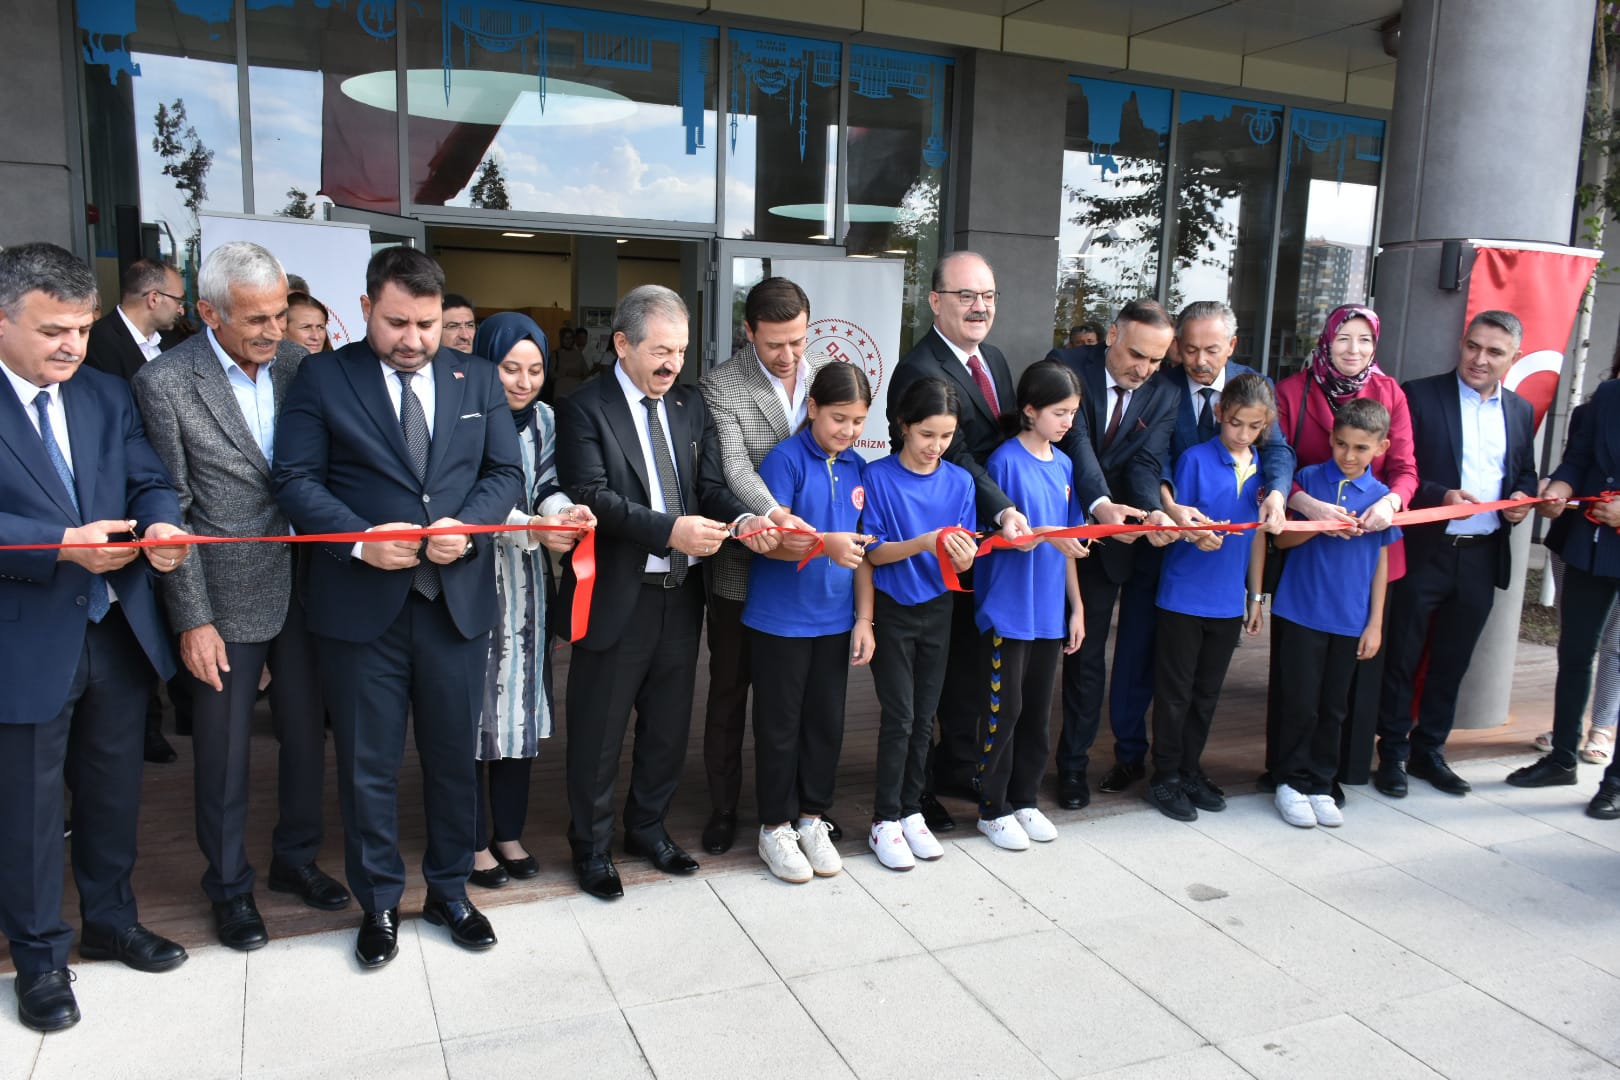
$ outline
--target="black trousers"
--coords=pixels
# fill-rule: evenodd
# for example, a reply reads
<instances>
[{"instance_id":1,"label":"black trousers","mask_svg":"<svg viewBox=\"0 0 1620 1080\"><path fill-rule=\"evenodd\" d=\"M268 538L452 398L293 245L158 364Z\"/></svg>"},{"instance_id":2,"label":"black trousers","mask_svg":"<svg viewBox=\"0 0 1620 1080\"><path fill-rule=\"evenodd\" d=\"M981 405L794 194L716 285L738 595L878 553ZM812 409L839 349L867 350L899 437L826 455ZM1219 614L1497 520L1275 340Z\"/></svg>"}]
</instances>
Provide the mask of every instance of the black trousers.
<instances>
[{"instance_id":1,"label":"black trousers","mask_svg":"<svg viewBox=\"0 0 1620 1080\"><path fill-rule=\"evenodd\" d=\"M1620 578L1596 576L1566 562L1564 571L1559 643L1557 649L1558 667L1554 689L1553 758L1559 764L1567 767L1576 765L1576 754L1592 686L1594 662L1603 628L1620 587ZM1620 776L1612 763L1604 779Z\"/></svg>"},{"instance_id":2,"label":"black trousers","mask_svg":"<svg viewBox=\"0 0 1620 1080\"><path fill-rule=\"evenodd\" d=\"M750 629L754 677L754 723L756 794L761 824L771 826L825 813L834 800L842 741L851 638L849 633L790 639Z\"/></svg>"},{"instance_id":3,"label":"black trousers","mask_svg":"<svg viewBox=\"0 0 1620 1080\"><path fill-rule=\"evenodd\" d=\"M479 792L476 834L481 848L495 842L514 842L520 839L527 818L533 758L506 759L502 758L479 763L478 776Z\"/></svg>"},{"instance_id":4,"label":"black trousers","mask_svg":"<svg viewBox=\"0 0 1620 1080\"><path fill-rule=\"evenodd\" d=\"M735 812L740 798L742 775L742 748L747 722L747 702L752 672L749 634L741 622L744 603L713 594L708 600L707 619L710 688L706 706L703 750L711 807L715 810Z\"/></svg>"},{"instance_id":5,"label":"black trousers","mask_svg":"<svg viewBox=\"0 0 1620 1080\"><path fill-rule=\"evenodd\" d=\"M976 624L973 598L970 593L953 593L948 658L941 697L936 710L939 723L939 742L931 751L930 778L933 789L972 790L977 778L979 757L978 734L982 719L983 687L979 677L980 659L980 635ZM964 575L962 585L971 588L971 575Z\"/></svg>"},{"instance_id":6,"label":"black trousers","mask_svg":"<svg viewBox=\"0 0 1620 1080\"><path fill-rule=\"evenodd\" d=\"M880 709L873 820L896 820L920 812L920 799L927 782L926 766L931 734L931 719L939 704L947 666L947 643L954 606L953 594L945 593L921 604L908 606L877 589L874 602L875 649L871 663L874 687Z\"/></svg>"},{"instance_id":7,"label":"black trousers","mask_svg":"<svg viewBox=\"0 0 1620 1080\"><path fill-rule=\"evenodd\" d=\"M443 600L428 601L413 590L395 621L374 641L357 644L316 635L320 675L331 717L344 826L347 881L361 909L370 913L397 907L403 892L406 871L399 851L397 789L409 720L422 769L427 838L422 870L431 899L462 900L478 840L474 832L477 812L476 747L489 645L487 633L468 640L460 635Z\"/></svg>"},{"instance_id":8,"label":"black trousers","mask_svg":"<svg viewBox=\"0 0 1620 1080\"><path fill-rule=\"evenodd\" d=\"M1211 618L1158 609L1156 668L1156 694L1154 698L1152 752L1155 781L1189 779L1201 773L1200 759L1208 738L1222 686L1244 622L1241 617Z\"/></svg>"},{"instance_id":9,"label":"black trousers","mask_svg":"<svg viewBox=\"0 0 1620 1080\"><path fill-rule=\"evenodd\" d=\"M1381 761L1405 762L1414 754L1429 757L1441 755L1453 726L1460 687L1494 603L1497 550L1494 542L1478 541L1458 547L1448 544L1432 551L1422 563L1409 563L1406 575L1390 587L1386 654L1378 719L1378 756ZM1415 730L1412 717L1415 680L1426 644L1430 651Z\"/></svg>"},{"instance_id":10,"label":"black trousers","mask_svg":"<svg viewBox=\"0 0 1620 1080\"><path fill-rule=\"evenodd\" d=\"M1051 702L1063 643L1056 639L1018 640L1002 638L992 630L981 636L981 694L986 718L981 731L982 755L979 768L980 819L991 820L1037 805L1038 788L1050 754L1050 720Z\"/></svg>"},{"instance_id":11,"label":"black trousers","mask_svg":"<svg viewBox=\"0 0 1620 1080\"><path fill-rule=\"evenodd\" d=\"M0 724L0 930L9 940L10 954L18 973L38 974L67 966L74 933L62 919L64 779L74 798L71 861L83 923L117 931L138 921L130 879L135 857L145 729L144 714L153 670L124 618L120 604L114 604L100 624L89 624L79 663L61 711L37 724Z\"/></svg>"},{"instance_id":12,"label":"black trousers","mask_svg":"<svg viewBox=\"0 0 1620 1080\"><path fill-rule=\"evenodd\" d=\"M1334 779L1343 784L1366 784L1370 778L1372 754L1378 727L1378 714L1381 698L1386 649L1382 647L1375 656L1365 661L1358 661L1353 669L1345 717L1340 729L1337 772ZM1294 674L1280 666L1274 625L1270 667L1268 674L1268 697L1265 762L1267 773L1274 779L1279 776L1277 764L1278 733L1277 723L1284 714L1280 697L1284 681ZM1391 621L1390 605L1385 604L1381 637L1387 643Z\"/></svg>"},{"instance_id":13,"label":"black trousers","mask_svg":"<svg viewBox=\"0 0 1620 1080\"><path fill-rule=\"evenodd\" d=\"M1351 705L1350 697L1360 662L1356 660L1359 638L1316 631L1281 617L1273 617L1272 644L1274 665L1282 672L1277 703L1274 778L1306 794L1329 794L1340 766L1341 736Z\"/></svg>"},{"instance_id":14,"label":"black trousers","mask_svg":"<svg viewBox=\"0 0 1620 1080\"><path fill-rule=\"evenodd\" d=\"M704 601L701 575L693 572L675 589L643 584L625 633L615 645L604 650L573 649L567 687L566 787L570 813L569 840L575 858L609 853L614 832L613 799L621 752L632 708L636 714L631 780L624 811L624 831L650 844L666 836L664 819L682 773L689 732Z\"/></svg>"}]
</instances>

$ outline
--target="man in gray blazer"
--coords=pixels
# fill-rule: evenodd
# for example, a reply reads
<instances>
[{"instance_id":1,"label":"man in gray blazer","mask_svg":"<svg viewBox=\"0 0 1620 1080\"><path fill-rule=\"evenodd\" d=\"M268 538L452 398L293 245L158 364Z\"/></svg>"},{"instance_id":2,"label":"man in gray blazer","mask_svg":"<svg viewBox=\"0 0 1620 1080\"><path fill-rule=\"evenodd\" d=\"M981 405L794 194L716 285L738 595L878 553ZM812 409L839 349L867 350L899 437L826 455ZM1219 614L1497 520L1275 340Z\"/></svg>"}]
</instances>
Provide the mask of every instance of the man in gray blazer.
<instances>
[{"instance_id":1,"label":"man in gray blazer","mask_svg":"<svg viewBox=\"0 0 1620 1080\"><path fill-rule=\"evenodd\" d=\"M255 875L245 845L252 719L261 673L267 663L271 673L270 702L280 753L278 785L279 809L269 881L271 890L295 893L311 906L332 911L346 906L349 893L314 864L321 843L324 758L324 711L301 603L293 587L298 555L289 543L205 544L162 584L171 629L179 634L181 659L193 680L196 834L208 864L201 883L212 904L218 938L228 947L247 952L269 941L252 896ZM200 269L198 309L207 329L149 363L131 380L149 438L175 481L186 531L214 536L278 536L292 532L269 483L277 413L306 354L304 348L283 339L288 288L276 256L257 244L233 241L214 250Z\"/></svg>"},{"instance_id":2,"label":"man in gray blazer","mask_svg":"<svg viewBox=\"0 0 1620 1080\"><path fill-rule=\"evenodd\" d=\"M782 277L769 277L752 288L745 302L744 327L748 343L704 376L699 387L716 425L727 487L753 512L784 528L811 528L774 498L756 471L766 454L804 422L808 389L817 370L833 360L824 354L807 352L810 303L799 285ZM723 545L717 556L704 562L712 574L707 612L710 678L704 737L704 758L713 812L701 836L704 849L713 855L727 851L734 841L751 666L748 638L741 621L753 553L741 545ZM807 553L814 538L787 535L781 543L785 550Z\"/></svg>"}]
</instances>

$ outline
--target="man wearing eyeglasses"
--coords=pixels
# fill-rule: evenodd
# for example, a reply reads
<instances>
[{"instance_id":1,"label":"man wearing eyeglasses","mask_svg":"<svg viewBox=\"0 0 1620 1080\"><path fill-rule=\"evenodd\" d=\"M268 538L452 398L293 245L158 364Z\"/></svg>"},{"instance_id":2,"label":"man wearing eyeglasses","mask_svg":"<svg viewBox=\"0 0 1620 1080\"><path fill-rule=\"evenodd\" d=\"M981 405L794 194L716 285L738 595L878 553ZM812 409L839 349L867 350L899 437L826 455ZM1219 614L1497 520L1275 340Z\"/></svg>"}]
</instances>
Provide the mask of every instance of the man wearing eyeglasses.
<instances>
[{"instance_id":1,"label":"man wearing eyeglasses","mask_svg":"<svg viewBox=\"0 0 1620 1080\"><path fill-rule=\"evenodd\" d=\"M463 354L472 354L476 331L476 320L472 302L464 296L456 293L446 293L443 298L442 329L442 345Z\"/></svg>"}]
</instances>

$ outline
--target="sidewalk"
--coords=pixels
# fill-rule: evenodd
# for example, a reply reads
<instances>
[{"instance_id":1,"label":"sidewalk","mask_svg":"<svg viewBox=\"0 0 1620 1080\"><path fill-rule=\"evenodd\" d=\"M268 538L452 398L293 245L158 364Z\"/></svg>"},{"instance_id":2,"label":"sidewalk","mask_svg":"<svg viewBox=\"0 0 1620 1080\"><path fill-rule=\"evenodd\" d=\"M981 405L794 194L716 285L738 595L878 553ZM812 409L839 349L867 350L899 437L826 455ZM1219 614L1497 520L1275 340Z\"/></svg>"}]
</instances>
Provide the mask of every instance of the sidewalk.
<instances>
[{"instance_id":1,"label":"sidewalk","mask_svg":"<svg viewBox=\"0 0 1620 1080\"><path fill-rule=\"evenodd\" d=\"M43 1040L16 1024L9 977L0 993L0 1075L10 1078L195 1077L772 1077L1153 1077L1620 1077L1620 824L1583 817L1599 771L1583 765L1581 787L1522 791L1500 781L1529 757L1474 760L1458 767L1477 792L1454 800L1417 781L1403 802L1353 788L1343 829L1291 830L1262 795L1235 797L1228 811L1182 826L1144 807L1101 818L1058 815L1059 840L1024 853L1002 852L974 833L956 833L943 860L903 875L881 869L870 855L847 859L843 875L795 888L752 868L632 887L617 904L571 896L491 909L500 946L479 956L455 948L442 930L408 918L396 960L381 972L361 974L352 956L353 930L284 938L248 955L202 946L176 974L149 977L106 962L76 966L83 1023Z\"/></svg>"}]
</instances>

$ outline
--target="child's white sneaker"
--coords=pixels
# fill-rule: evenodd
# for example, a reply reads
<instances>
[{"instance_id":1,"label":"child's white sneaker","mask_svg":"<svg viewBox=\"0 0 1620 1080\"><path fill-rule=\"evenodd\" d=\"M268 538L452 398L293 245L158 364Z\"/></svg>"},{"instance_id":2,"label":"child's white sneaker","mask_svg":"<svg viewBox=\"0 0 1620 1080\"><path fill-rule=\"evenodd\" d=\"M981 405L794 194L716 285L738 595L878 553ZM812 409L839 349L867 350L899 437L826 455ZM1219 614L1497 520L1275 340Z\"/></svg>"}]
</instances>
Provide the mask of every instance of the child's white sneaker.
<instances>
[{"instance_id":1,"label":"child's white sneaker","mask_svg":"<svg viewBox=\"0 0 1620 1080\"><path fill-rule=\"evenodd\" d=\"M907 816L899 822L906 843L914 857L928 862L943 857L944 849L927 825L924 815L919 812Z\"/></svg>"},{"instance_id":2,"label":"child's white sneaker","mask_svg":"<svg viewBox=\"0 0 1620 1080\"><path fill-rule=\"evenodd\" d=\"M1327 827L1337 827L1342 825L1344 821L1343 815L1330 794L1312 795L1307 796L1316 824Z\"/></svg>"},{"instance_id":3,"label":"child's white sneaker","mask_svg":"<svg viewBox=\"0 0 1620 1080\"><path fill-rule=\"evenodd\" d=\"M1284 820L1291 825L1303 828L1315 827L1317 820L1311 801L1307 796L1287 784L1278 784L1274 799L1275 806Z\"/></svg>"},{"instance_id":4,"label":"child's white sneaker","mask_svg":"<svg viewBox=\"0 0 1620 1080\"><path fill-rule=\"evenodd\" d=\"M1014 811L1014 817L1027 836L1029 840L1043 843L1055 840L1058 834L1054 825L1038 808L1025 808Z\"/></svg>"},{"instance_id":5,"label":"child's white sneaker","mask_svg":"<svg viewBox=\"0 0 1620 1080\"><path fill-rule=\"evenodd\" d=\"M834 876L842 871L841 858L829 835L832 825L823 818L800 818L798 824L798 835L799 847L813 872L816 876Z\"/></svg>"},{"instance_id":6,"label":"child's white sneaker","mask_svg":"<svg viewBox=\"0 0 1620 1080\"><path fill-rule=\"evenodd\" d=\"M873 823L869 835L869 845L883 866L893 870L906 871L913 869L916 860L898 821L886 820Z\"/></svg>"},{"instance_id":7,"label":"child's white sneaker","mask_svg":"<svg viewBox=\"0 0 1620 1080\"><path fill-rule=\"evenodd\" d=\"M806 883L813 877L812 867L798 845L799 836L790 824L783 824L774 828L761 827L757 849L760 856L772 873L780 879L792 883Z\"/></svg>"},{"instance_id":8,"label":"child's white sneaker","mask_svg":"<svg viewBox=\"0 0 1620 1080\"><path fill-rule=\"evenodd\" d=\"M992 820L980 819L977 824L978 830L989 838L996 846L1009 850L1026 850L1029 846L1029 838L1015 816L1006 815Z\"/></svg>"}]
</instances>

